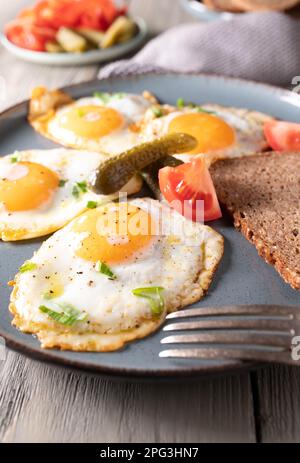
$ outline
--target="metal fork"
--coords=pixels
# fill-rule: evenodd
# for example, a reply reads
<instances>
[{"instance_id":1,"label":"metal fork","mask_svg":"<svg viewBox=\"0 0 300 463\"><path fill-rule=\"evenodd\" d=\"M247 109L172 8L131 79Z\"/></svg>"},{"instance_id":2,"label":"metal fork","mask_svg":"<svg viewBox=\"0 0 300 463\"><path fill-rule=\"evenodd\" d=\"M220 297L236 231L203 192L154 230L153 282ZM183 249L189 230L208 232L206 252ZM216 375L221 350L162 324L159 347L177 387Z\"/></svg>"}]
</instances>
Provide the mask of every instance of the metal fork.
<instances>
[{"instance_id":1,"label":"metal fork","mask_svg":"<svg viewBox=\"0 0 300 463\"><path fill-rule=\"evenodd\" d=\"M161 344L191 344L186 348L181 347L161 351L159 356L166 358L194 358L210 360L217 359L253 361L279 363L294 365L300 365L300 338L295 338L300 332L300 307L268 305L242 305L238 306L204 307L185 310L172 313L167 316L167 320L184 319L184 321L168 324L163 328L163 332L194 331L193 333L176 334L161 339ZM191 319L198 316L196 320Z\"/></svg>"}]
</instances>

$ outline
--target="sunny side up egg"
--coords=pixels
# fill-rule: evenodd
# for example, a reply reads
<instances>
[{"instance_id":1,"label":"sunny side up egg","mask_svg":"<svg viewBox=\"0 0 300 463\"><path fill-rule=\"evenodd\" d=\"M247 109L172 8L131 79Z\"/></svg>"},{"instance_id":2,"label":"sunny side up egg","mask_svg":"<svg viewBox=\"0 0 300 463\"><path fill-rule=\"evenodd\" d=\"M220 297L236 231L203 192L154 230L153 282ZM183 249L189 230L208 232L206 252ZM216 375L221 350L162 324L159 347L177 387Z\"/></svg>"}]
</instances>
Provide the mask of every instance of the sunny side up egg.
<instances>
[{"instance_id":1,"label":"sunny side up egg","mask_svg":"<svg viewBox=\"0 0 300 463\"><path fill-rule=\"evenodd\" d=\"M167 312L173 311L198 300L206 293L223 253L223 237L209 227L187 220L168 206L150 198L143 198L121 203L111 203L82 214L49 238L26 264L25 269L16 276L14 289L11 298L10 310L14 315L13 324L23 331L36 334L43 348L58 348L79 351L111 351L122 347L126 342L143 337L155 330L163 321Z\"/></svg>"},{"instance_id":2,"label":"sunny side up egg","mask_svg":"<svg viewBox=\"0 0 300 463\"><path fill-rule=\"evenodd\" d=\"M151 105L151 101L141 95L122 93L115 93L111 94L96 92L94 96L73 100L62 92L47 92L43 89L34 91L30 104L29 121L36 130L44 136L64 146L73 148L104 152L108 154L117 154L131 148L140 142L137 124Z\"/></svg>"},{"instance_id":3,"label":"sunny side up egg","mask_svg":"<svg viewBox=\"0 0 300 463\"><path fill-rule=\"evenodd\" d=\"M95 207L103 201L110 201L112 197L97 195L88 188L88 178L107 156L97 152L90 152L61 149L54 150L34 150L19 152L0 158L0 238L5 241L12 241L42 236L57 230L89 207ZM134 193L140 190L141 181L137 178L133 178L123 189L129 193Z\"/></svg>"},{"instance_id":4,"label":"sunny side up egg","mask_svg":"<svg viewBox=\"0 0 300 463\"><path fill-rule=\"evenodd\" d=\"M198 143L197 147L191 152L184 154L176 155L176 157L184 161L190 161L195 155L205 158L210 162L220 158L230 158L248 155L264 151L268 145L264 136L263 126L265 121L273 119L267 115L254 111L237 108L223 107L218 105L208 104L204 104L203 106L194 108L185 107L180 109L172 107L168 107L166 112L162 106L162 117L154 117L152 112L148 111L145 116L142 126L141 135L145 142L170 133L179 132L190 134L197 139Z\"/></svg>"}]
</instances>

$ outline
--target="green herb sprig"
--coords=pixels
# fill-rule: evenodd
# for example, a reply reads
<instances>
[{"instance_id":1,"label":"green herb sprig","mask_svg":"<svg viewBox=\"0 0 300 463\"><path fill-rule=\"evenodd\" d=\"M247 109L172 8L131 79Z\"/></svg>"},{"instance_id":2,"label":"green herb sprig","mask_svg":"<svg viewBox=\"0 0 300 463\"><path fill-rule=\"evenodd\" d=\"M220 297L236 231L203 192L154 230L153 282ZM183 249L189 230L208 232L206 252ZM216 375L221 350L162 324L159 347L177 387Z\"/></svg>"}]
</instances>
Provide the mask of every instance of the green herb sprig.
<instances>
[{"instance_id":1,"label":"green herb sprig","mask_svg":"<svg viewBox=\"0 0 300 463\"><path fill-rule=\"evenodd\" d=\"M186 103L183 98L178 98L177 102L177 106L179 109L183 109L185 107L192 109L195 109L197 112L211 114L216 114L215 112L207 110L201 106L196 104L192 102Z\"/></svg>"},{"instance_id":2,"label":"green herb sprig","mask_svg":"<svg viewBox=\"0 0 300 463\"><path fill-rule=\"evenodd\" d=\"M97 91L96 93L95 91L93 96L101 100L103 104L108 104L110 101L119 99L123 98L125 94L121 92L119 92L111 94L110 93Z\"/></svg>"},{"instance_id":3,"label":"green herb sprig","mask_svg":"<svg viewBox=\"0 0 300 463\"><path fill-rule=\"evenodd\" d=\"M46 314L53 320L61 324L66 326L70 326L76 323L81 321L85 321L87 317L87 313L79 311L71 305L67 304L59 304L55 310L43 305L40 306L39 309L41 312Z\"/></svg>"},{"instance_id":4,"label":"green herb sprig","mask_svg":"<svg viewBox=\"0 0 300 463\"><path fill-rule=\"evenodd\" d=\"M163 297L161 293L162 293L164 289L165 288L157 286L153 286L155 287L151 287L137 288L133 290L132 289L132 294L138 297L144 298L148 300L151 308L151 310L154 316L159 316L163 313L165 306L164 298Z\"/></svg>"},{"instance_id":5,"label":"green herb sprig","mask_svg":"<svg viewBox=\"0 0 300 463\"><path fill-rule=\"evenodd\" d=\"M98 207L98 203L95 201L88 201L86 205L87 208L90 209L94 209Z\"/></svg>"},{"instance_id":6,"label":"green herb sprig","mask_svg":"<svg viewBox=\"0 0 300 463\"><path fill-rule=\"evenodd\" d=\"M159 118L163 116L163 112L162 112L161 108L154 106L153 108L152 106L152 111L156 118Z\"/></svg>"},{"instance_id":7,"label":"green herb sprig","mask_svg":"<svg viewBox=\"0 0 300 463\"><path fill-rule=\"evenodd\" d=\"M75 198L79 198L82 194L87 192L88 191L87 182L85 181L81 181L83 182L76 182L72 190L72 194Z\"/></svg>"},{"instance_id":8,"label":"green herb sprig","mask_svg":"<svg viewBox=\"0 0 300 463\"><path fill-rule=\"evenodd\" d=\"M17 163L21 161L21 153L17 151L15 151L13 155L10 158L11 163Z\"/></svg>"},{"instance_id":9,"label":"green herb sprig","mask_svg":"<svg viewBox=\"0 0 300 463\"><path fill-rule=\"evenodd\" d=\"M60 178L58 186L61 188L65 186L68 181L69 180L61 179Z\"/></svg>"},{"instance_id":10,"label":"green herb sprig","mask_svg":"<svg viewBox=\"0 0 300 463\"><path fill-rule=\"evenodd\" d=\"M28 260L29 261L25 261L23 265L19 268L19 272L22 273L23 273L34 270L37 268L37 264Z\"/></svg>"},{"instance_id":11,"label":"green herb sprig","mask_svg":"<svg viewBox=\"0 0 300 463\"><path fill-rule=\"evenodd\" d=\"M109 267L108 265L100 261L98 261L95 267L96 271L108 277L109 279L114 280L117 278L116 276L113 272Z\"/></svg>"}]
</instances>

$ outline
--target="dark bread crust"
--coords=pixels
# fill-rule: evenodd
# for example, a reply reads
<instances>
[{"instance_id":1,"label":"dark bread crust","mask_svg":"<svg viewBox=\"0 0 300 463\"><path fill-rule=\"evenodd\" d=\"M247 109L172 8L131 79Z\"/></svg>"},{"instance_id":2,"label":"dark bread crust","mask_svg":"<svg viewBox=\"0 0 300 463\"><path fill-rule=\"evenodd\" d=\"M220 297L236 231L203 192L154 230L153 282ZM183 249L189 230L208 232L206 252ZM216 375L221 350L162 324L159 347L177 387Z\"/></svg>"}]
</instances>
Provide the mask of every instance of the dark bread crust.
<instances>
[{"instance_id":1,"label":"dark bread crust","mask_svg":"<svg viewBox=\"0 0 300 463\"><path fill-rule=\"evenodd\" d=\"M300 290L300 152L294 153L281 153L271 152L245 158L222 160L212 165L210 169L219 199L233 218L235 227L239 229L249 241L255 245L260 256L275 267L285 281L295 289Z\"/></svg>"}]
</instances>

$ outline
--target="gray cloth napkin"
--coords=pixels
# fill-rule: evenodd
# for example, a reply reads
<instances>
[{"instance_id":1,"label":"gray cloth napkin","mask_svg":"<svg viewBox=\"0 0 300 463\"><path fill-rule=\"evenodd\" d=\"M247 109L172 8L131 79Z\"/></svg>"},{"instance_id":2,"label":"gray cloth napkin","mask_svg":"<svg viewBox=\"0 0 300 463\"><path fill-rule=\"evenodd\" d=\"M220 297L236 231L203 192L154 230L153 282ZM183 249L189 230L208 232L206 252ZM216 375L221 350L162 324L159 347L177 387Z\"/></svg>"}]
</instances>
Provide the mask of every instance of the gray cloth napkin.
<instances>
[{"instance_id":1,"label":"gray cloth napkin","mask_svg":"<svg viewBox=\"0 0 300 463\"><path fill-rule=\"evenodd\" d=\"M170 29L151 41L131 59L118 61L108 65L100 71L99 78L105 78L118 75L139 74L147 72L203 72L220 74L281 85L290 85L293 77L300 74L300 22L282 13L272 12L262 12L257 13L238 14L231 20L206 23L184 24Z\"/></svg>"}]
</instances>

